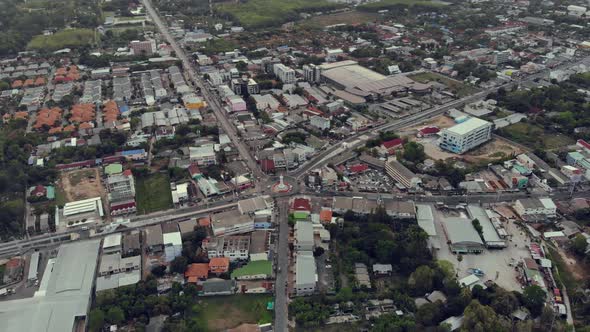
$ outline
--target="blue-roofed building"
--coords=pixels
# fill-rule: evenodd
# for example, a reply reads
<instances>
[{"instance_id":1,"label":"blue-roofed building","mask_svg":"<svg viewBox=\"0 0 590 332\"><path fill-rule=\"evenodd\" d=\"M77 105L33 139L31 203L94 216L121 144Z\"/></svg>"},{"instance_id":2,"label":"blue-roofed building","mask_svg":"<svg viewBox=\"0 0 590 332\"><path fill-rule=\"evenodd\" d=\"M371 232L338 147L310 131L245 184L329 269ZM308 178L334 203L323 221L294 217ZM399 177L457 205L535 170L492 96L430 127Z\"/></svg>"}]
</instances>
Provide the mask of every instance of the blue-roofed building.
<instances>
[{"instance_id":1,"label":"blue-roofed building","mask_svg":"<svg viewBox=\"0 0 590 332\"><path fill-rule=\"evenodd\" d=\"M138 161L147 159L147 154L145 150L143 149L133 149L135 150L131 150L121 151L116 154L124 157L128 160Z\"/></svg>"}]
</instances>

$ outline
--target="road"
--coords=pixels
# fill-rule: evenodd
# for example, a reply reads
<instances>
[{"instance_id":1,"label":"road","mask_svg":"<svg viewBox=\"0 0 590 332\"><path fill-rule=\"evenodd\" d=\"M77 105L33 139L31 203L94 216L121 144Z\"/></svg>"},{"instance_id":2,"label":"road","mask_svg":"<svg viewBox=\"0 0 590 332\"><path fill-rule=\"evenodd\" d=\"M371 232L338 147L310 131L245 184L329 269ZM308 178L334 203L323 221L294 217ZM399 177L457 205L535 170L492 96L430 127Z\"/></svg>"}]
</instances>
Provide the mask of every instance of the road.
<instances>
[{"instance_id":1,"label":"road","mask_svg":"<svg viewBox=\"0 0 590 332\"><path fill-rule=\"evenodd\" d=\"M288 319L288 302L287 287L289 264L289 253L288 238L289 234L288 215L289 207L288 198L277 200L278 219L279 224L278 241L276 245L277 251L277 269L275 287L275 320L274 331L288 331L287 325Z\"/></svg>"},{"instance_id":2,"label":"road","mask_svg":"<svg viewBox=\"0 0 590 332\"><path fill-rule=\"evenodd\" d=\"M147 12L162 35L172 47L175 52L177 57L182 61L183 67L185 74L200 90L204 99L211 108L224 131L230 138L233 144L237 149L242 158L247 164L255 177L263 177L264 175L257 165L247 146L246 146L238 135L235 127L229 121L225 114L225 112L218 99L208 88L203 82L201 78L198 74L193 64L184 51L169 32L168 28L163 22L149 0L142 0Z\"/></svg>"}]
</instances>

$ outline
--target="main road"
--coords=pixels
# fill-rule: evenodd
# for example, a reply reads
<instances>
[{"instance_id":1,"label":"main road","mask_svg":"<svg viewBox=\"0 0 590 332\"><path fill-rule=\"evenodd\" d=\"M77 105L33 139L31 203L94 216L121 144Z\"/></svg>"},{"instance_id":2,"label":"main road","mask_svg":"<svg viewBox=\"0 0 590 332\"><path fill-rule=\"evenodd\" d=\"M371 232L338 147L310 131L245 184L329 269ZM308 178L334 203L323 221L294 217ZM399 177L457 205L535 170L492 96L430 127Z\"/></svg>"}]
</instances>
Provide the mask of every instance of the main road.
<instances>
[{"instance_id":1,"label":"main road","mask_svg":"<svg viewBox=\"0 0 590 332\"><path fill-rule=\"evenodd\" d=\"M152 5L150 0L142 0L147 12L162 35L172 47L177 57L181 60L185 74L195 86L199 88L204 99L211 108L224 131L230 138L233 144L238 150L242 158L247 164L255 177L260 178L265 176L258 167L248 148L243 142L237 133L235 126L229 122L224 110L216 96L211 92L198 74L193 64L184 51L170 33L168 29Z\"/></svg>"}]
</instances>

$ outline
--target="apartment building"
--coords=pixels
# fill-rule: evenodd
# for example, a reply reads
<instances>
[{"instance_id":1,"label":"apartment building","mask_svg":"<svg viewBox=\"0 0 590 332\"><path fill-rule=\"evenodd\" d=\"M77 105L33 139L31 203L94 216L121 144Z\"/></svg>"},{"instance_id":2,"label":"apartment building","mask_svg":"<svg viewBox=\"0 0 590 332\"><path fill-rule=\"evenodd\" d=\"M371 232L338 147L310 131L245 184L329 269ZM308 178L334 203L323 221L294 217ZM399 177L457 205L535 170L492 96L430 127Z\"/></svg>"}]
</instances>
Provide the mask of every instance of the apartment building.
<instances>
[{"instance_id":1,"label":"apartment building","mask_svg":"<svg viewBox=\"0 0 590 332\"><path fill-rule=\"evenodd\" d=\"M476 118L468 118L468 119L452 127L442 130L440 145L441 148L458 154L462 154L490 140L492 136L493 125L489 122Z\"/></svg>"},{"instance_id":2,"label":"apartment building","mask_svg":"<svg viewBox=\"0 0 590 332\"><path fill-rule=\"evenodd\" d=\"M273 71L278 78L285 84L290 84L295 82L296 80L295 71L292 69L280 63L278 63L273 65Z\"/></svg>"}]
</instances>

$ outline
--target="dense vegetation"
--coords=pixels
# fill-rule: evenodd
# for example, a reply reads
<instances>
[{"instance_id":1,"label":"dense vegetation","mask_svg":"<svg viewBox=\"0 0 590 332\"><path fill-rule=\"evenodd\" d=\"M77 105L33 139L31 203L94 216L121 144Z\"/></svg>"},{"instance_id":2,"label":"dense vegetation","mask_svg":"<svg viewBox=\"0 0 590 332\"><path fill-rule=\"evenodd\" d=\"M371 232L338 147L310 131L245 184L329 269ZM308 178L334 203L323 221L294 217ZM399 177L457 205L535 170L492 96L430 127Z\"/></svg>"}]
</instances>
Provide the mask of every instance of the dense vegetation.
<instances>
[{"instance_id":1,"label":"dense vegetation","mask_svg":"<svg viewBox=\"0 0 590 332\"><path fill-rule=\"evenodd\" d=\"M443 7L445 5L442 3L426 0L380 0L380 1L368 3L358 6L359 10L375 12L382 10L391 10L395 9L400 10L409 7L418 7L427 10L431 8Z\"/></svg>"},{"instance_id":2,"label":"dense vegetation","mask_svg":"<svg viewBox=\"0 0 590 332\"><path fill-rule=\"evenodd\" d=\"M36 36L27 44L27 49L42 51L53 51L68 47L73 47L71 48L86 46L93 44L95 40L95 32L91 29L66 29L47 36L43 35Z\"/></svg>"},{"instance_id":3,"label":"dense vegetation","mask_svg":"<svg viewBox=\"0 0 590 332\"><path fill-rule=\"evenodd\" d=\"M217 12L225 16L238 22L245 27L252 28L261 28L281 25L281 24L299 19L299 13L310 12L324 11L336 9L339 5L322 0L317 1L313 0L292 0L288 1L276 0L249 0L245 3L225 4L217 6Z\"/></svg>"},{"instance_id":4,"label":"dense vegetation","mask_svg":"<svg viewBox=\"0 0 590 332\"><path fill-rule=\"evenodd\" d=\"M25 189L32 185L39 184L49 184L55 179L56 175L55 170L45 167L34 167L28 165L28 157L33 147L41 143L41 137L33 134L25 136L24 131L27 122L21 121L13 121L8 125L3 127L0 131L0 238L5 240L11 237L20 235L24 232L23 221L25 206L24 195Z\"/></svg>"},{"instance_id":5,"label":"dense vegetation","mask_svg":"<svg viewBox=\"0 0 590 332\"><path fill-rule=\"evenodd\" d=\"M68 25L75 28L93 28L100 24L101 19L101 11L98 6L98 2L93 0L84 1L78 0L65 0L47 1L43 0L27 2L23 2L18 0L0 0L0 6L2 9L2 14L0 17L0 56L15 54L24 49L34 36L41 35L46 28L61 29Z\"/></svg>"}]
</instances>

